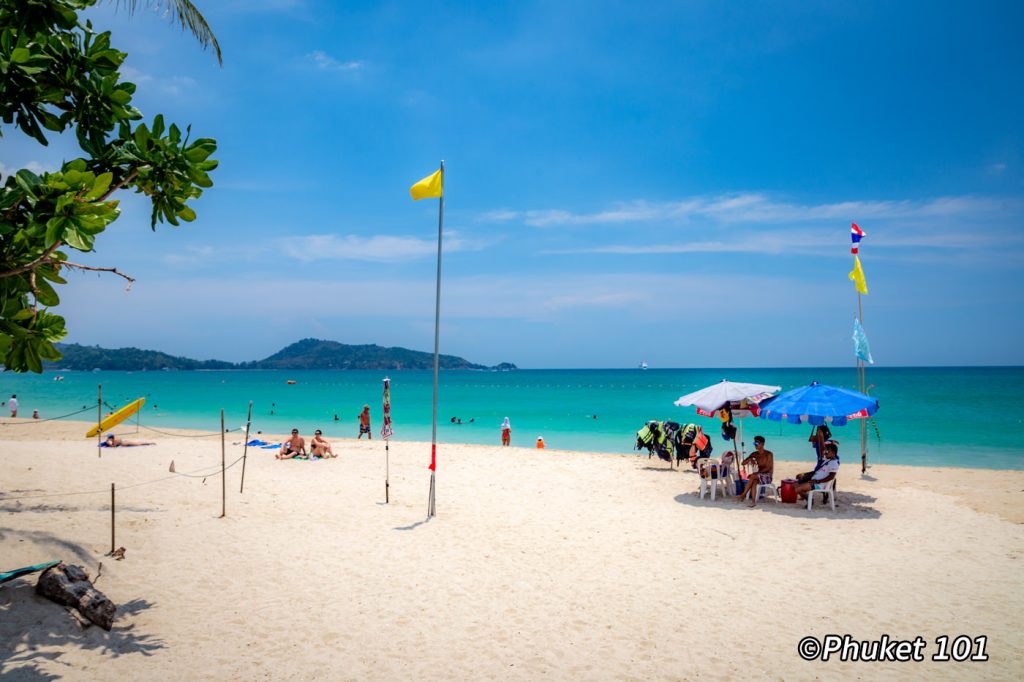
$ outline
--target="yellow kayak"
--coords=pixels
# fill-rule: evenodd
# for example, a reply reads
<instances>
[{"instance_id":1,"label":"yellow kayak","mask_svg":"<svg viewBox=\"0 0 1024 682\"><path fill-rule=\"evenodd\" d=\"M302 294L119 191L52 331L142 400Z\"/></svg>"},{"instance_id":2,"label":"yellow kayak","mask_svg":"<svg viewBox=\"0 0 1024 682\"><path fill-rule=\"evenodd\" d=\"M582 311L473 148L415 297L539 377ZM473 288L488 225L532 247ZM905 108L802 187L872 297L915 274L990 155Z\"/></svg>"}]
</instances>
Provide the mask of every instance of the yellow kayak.
<instances>
[{"instance_id":1,"label":"yellow kayak","mask_svg":"<svg viewBox=\"0 0 1024 682\"><path fill-rule=\"evenodd\" d=\"M139 398L105 418L97 425L92 427L86 434L87 438L93 437L102 431L116 426L124 421L137 412L145 404L145 398Z\"/></svg>"}]
</instances>

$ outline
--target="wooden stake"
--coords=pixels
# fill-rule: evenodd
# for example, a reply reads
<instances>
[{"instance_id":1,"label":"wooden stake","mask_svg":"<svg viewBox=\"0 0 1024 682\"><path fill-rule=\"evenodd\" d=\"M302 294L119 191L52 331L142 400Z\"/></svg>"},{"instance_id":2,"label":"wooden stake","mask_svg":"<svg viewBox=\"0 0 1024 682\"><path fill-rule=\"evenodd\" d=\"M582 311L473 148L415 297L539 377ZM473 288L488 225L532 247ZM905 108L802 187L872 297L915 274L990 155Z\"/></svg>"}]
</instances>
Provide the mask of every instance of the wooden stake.
<instances>
[{"instance_id":1,"label":"wooden stake","mask_svg":"<svg viewBox=\"0 0 1024 682\"><path fill-rule=\"evenodd\" d=\"M222 511L221 518L226 517L226 483L225 450L226 446L225 441L224 414L224 410L222 407L221 412L221 430L222 458Z\"/></svg>"},{"instance_id":2,"label":"wooden stake","mask_svg":"<svg viewBox=\"0 0 1024 682\"><path fill-rule=\"evenodd\" d=\"M244 485L247 451L251 421L252 407L253 403L250 399L249 403L245 437L243 448L243 466L241 476L241 480L240 493L244 492Z\"/></svg>"},{"instance_id":3,"label":"wooden stake","mask_svg":"<svg viewBox=\"0 0 1024 682\"><path fill-rule=\"evenodd\" d=\"M102 457L102 429L100 428L102 421L102 389L101 384L98 384L98 404L97 427L97 441L98 457Z\"/></svg>"},{"instance_id":4,"label":"wooden stake","mask_svg":"<svg viewBox=\"0 0 1024 682\"><path fill-rule=\"evenodd\" d=\"M112 481L111 486L111 554L113 554L116 548L115 535L115 485Z\"/></svg>"}]
</instances>

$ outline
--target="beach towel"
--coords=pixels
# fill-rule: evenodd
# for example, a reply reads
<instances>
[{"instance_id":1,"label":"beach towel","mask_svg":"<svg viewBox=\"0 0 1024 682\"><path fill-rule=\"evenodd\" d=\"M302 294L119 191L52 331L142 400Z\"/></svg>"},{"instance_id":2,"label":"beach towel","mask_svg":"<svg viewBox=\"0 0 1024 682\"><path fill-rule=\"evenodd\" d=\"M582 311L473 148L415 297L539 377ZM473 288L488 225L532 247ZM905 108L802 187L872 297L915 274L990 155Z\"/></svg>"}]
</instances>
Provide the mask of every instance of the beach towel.
<instances>
[{"instance_id":1,"label":"beach towel","mask_svg":"<svg viewBox=\"0 0 1024 682\"><path fill-rule=\"evenodd\" d=\"M22 568L6 572L0 573L0 584L14 579L18 577L47 569L60 563L59 560Z\"/></svg>"},{"instance_id":2,"label":"beach towel","mask_svg":"<svg viewBox=\"0 0 1024 682\"><path fill-rule=\"evenodd\" d=\"M278 449L282 447L282 444L272 444L258 439L254 439L245 444L248 446L257 447L264 449Z\"/></svg>"}]
</instances>

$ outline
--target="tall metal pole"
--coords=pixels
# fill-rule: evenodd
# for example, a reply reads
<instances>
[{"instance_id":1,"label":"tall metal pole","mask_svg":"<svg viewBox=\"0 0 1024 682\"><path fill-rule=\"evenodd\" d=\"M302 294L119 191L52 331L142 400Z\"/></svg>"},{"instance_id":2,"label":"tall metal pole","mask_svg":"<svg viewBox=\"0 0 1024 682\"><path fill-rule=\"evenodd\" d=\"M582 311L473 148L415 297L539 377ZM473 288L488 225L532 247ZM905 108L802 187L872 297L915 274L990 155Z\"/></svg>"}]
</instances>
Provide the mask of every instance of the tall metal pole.
<instances>
[{"instance_id":1,"label":"tall metal pole","mask_svg":"<svg viewBox=\"0 0 1024 682\"><path fill-rule=\"evenodd\" d=\"M438 242L436 284L434 354L433 377L432 424L431 458L430 471L431 469L430 489L428 499L428 518L435 516L436 464L436 444L437 404L439 369L439 329L442 253L443 214L444 200L443 186L444 182L444 160L440 164L442 188L439 205Z\"/></svg>"},{"instance_id":2,"label":"tall metal pole","mask_svg":"<svg viewBox=\"0 0 1024 682\"><path fill-rule=\"evenodd\" d=\"M225 451L226 447L225 440L224 415L224 410L222 407L221 412L221 430L222 460L222 511L221 518L226 517L226 484Z\"/></svg>"},{"instance_id":3,"label":"tall metal pole","mask_svg":"<svg viewBox=\"0 0 1024 682\"><path fill-rule=\"evenodd\" d=\"M866 474L866 464L867 460L866 447L866 421L868 417L866 415L860 422L862 474ZM858 359L859 370L858 373L858 379L859 383L858 390L862 393L866 393L866 365L864 359ZM863 329L862 297L858 290L858 321Z\"/></svg>"}]
</instances>

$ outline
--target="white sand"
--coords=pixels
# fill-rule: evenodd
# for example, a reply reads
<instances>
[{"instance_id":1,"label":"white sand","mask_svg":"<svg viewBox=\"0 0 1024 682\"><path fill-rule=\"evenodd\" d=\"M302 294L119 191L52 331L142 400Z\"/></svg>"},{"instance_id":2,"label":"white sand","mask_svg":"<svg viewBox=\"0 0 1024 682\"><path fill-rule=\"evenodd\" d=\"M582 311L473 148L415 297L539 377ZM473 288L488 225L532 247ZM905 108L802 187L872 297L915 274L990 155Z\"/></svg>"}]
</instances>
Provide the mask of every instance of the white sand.
<instances>
[{"instance_id":1,"label":"white sand","mask_svg":"<svg viewBox=\"0 0 1024 682\"><path fill-rule=\"evenodd\" d=\"M95 585L121 607L113 631L82 627L64 608L34 595L35 575L0 586L0 676L12 679L559 679L723 679L938 678L1019 679L1024 669L1022 559L1024 551L1024 473L874 466L865 480L851 461L841 472L838 512L764 503L752 510L729 499L698 501L696 476L643 457L441 444L436 518L426 523L429 443L391 443L391 504L384 505L384 442L335 441L338 460L275 462L271 450L249 449L245 494L239 494L240 465L228 471L227 517L221 519L221 478L166 478L171 459L180 473L220 467L220 438L139 437L160 441L153 447L97 451L80 424L22 424L0 425L0 571L59 558L103 573ZM930 659L936 635L988 635L988 663L879 663L804 662L795 650L802 636L849 633L859 639L926 637ZM102 556L110 549L109 483L118 484L116 544L127 548L124 562ZM101 491L73 497L10 498L67 491ZM238 435L229 434L228 462L242 454ZM807 467L781 461L777 478Z\"/></svg>"}]
</instances>

